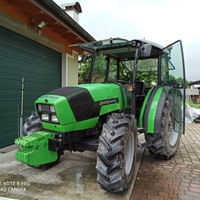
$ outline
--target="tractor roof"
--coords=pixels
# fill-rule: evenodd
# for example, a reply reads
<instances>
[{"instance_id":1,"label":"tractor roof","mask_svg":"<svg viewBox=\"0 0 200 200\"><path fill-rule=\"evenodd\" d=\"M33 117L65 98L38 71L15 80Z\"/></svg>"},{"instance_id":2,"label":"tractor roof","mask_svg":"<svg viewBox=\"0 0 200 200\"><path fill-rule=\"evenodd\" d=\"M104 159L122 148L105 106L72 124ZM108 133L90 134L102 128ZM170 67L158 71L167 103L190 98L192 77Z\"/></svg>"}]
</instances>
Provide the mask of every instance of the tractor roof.
<instances>
[{"instance_id":1,"label":"tractor roof","mask_svg":"<svg viewBox=\"0 0 200 200\"><path fill-rule=\"evenodd\" d=\"M152 45L152 49L151 54L149 57L150 58L154 58L158 57L158 53L164 48L162 46L147 40L143 39L139 39L129 40L118 38L109 38L111 39L97 41L88 43L84 43L72 45L68 46L71 47L78 47L79 50L87 50L85 51L91 50L95 50L101 55L110 55L117 58L122 59L130 58L131 56L131 59L134 59L135 52L136 48L138 45L138 43L142 44L150 44Z\"/></svg>"}]
</instances>

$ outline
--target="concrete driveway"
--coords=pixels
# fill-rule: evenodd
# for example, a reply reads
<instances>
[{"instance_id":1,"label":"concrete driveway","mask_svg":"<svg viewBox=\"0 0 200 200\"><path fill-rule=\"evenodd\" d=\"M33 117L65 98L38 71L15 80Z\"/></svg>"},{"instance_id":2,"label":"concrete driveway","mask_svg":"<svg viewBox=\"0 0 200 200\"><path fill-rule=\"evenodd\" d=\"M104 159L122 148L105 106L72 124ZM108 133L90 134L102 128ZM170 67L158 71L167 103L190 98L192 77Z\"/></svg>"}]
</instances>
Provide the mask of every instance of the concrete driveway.
<instances>
[{"instance_id":1,"label":"concrete driveway","mask_svg":"<svg viewBox=\"0 0 200 200\"><path fill-rule=\"evenodd\" d=\"M136 171L130 188L125 195L115 194L110 193L102 190L96 180L97 174L95 170L96 158L96 153L87 151L83 153L71 153L67 151L65 153L61 158L61 162L56 166L46 170L44 169L35 169L27 166L27 165L20 162L15 159L15 151L19 146L13 145L10 147L0 149L0 200L4 197L8 198L24 200L82 200L80 199L89 200L98 200L102 199L117 200L129 200L130 198L133 187L143 152L144 151L138 148Z\"/></svg>"}]
</instances>

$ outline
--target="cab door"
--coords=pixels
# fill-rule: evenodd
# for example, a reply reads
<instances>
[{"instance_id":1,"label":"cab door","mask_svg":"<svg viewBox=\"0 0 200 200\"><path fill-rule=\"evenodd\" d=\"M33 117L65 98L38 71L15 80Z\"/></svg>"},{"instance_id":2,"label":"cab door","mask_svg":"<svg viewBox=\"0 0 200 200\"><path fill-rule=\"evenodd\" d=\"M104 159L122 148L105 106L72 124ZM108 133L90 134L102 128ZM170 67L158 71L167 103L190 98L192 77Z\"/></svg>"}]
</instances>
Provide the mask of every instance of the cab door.
<instances>
[{"instance_id":1,"label":"cab door","mask_svg":"<svg viewBox=\"0 0 200 200\"><path fill-rule=\"evenodd\" d=\"M179 40L169 45L162 50L160 57L159 74L160 74L159 81L161 85L163 85L165 91L169 100L170 105L172 112L173 122L173 127L174 131L181 133L185 133L185 73L184 58L182 44L181 40Z\"/></svg>"}]
</instances>

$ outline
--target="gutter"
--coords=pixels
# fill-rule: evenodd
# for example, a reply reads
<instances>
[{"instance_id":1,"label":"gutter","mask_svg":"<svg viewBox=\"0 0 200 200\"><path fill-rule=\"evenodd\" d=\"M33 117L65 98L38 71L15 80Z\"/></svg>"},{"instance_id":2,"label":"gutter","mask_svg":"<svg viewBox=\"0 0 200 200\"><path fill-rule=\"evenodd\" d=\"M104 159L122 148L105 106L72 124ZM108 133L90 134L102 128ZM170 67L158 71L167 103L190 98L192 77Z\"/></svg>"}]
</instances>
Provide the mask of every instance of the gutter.
<instances>
[{"instance_id":1,"label":"gutter","mask_svg":"<svg viewBox=\"0 0 200 200\"><path fill-rule=\"evenodd\" d=\"M85 42L90 42L97 41L75 21L63 10L53 1L51 0L30 0L31 2L48 14L53 18L60 23L66 28L76 35Z\"/></svg>"}]
</instances>

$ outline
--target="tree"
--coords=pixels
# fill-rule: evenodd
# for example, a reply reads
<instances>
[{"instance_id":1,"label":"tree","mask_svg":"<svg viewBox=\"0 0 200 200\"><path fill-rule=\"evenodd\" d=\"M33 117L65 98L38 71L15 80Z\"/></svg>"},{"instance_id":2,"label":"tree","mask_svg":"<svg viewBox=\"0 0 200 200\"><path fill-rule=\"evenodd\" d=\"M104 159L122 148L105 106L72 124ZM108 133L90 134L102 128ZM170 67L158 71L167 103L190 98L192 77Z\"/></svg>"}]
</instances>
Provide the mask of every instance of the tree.
<instances>
[{"instance_id":1,"label":"tree","mask_svg":"<svg viewBox=\"0 0 200 200\"><path fill-rule=\"evenodd\" d=\"M176 78L172 75L169 75L169 80L176 80L178 84L179 83L183 83L183 78L182 77ZM189 84L190 83L193 81L187 81L185 78L185 88L189 88L190 87Z\"/></svg>"},{"instance_id":2,"label":"tree","mask_svg":"<svg viewBox=\"0 0 200 200\"><path fill-rule=\"evenodd\" d=\"M95 82L95 78L96 78L97 79L103 79L106 74L107 63L106 56L101 56L103 57L97 56L96 55L95 62L95 66L93 72L93 76L95 77L92 82ZM82 83L87 83L87 78L88 80L91 65L91 56L92 55L88 54L88 57L90 57L86 62L80 62L78 67L79 79L83 80L82 81Z\"/></svg>"}]
</instances>

